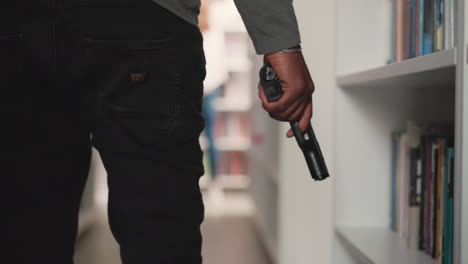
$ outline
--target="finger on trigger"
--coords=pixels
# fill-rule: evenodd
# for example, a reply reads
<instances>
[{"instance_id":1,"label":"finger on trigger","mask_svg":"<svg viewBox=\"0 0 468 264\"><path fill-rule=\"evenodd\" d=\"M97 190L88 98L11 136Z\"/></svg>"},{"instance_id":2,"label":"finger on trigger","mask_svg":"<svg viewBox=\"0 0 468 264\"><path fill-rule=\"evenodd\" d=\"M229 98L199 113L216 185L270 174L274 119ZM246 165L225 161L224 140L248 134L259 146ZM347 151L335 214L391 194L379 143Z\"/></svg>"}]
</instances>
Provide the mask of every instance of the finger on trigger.
<instances>
[{"instance_id":1,"label":"finger on trigger","mask_svg":"<svg viewBox=\"0 0 468 264\"><path fill-rule=\"evenodd\" d=\"M301 107L302 109L305 103L305 100L301 100L303 99L295 101L287 110L286 110L282 112L271 112L277 115L282 117L283 119L287 119L287 121L291 120L291 117L299 111L300 111Z\"/></svg>"},{"instance_id":2,"label":"finger on trigger","mask_svg":"<svg viewBox=\"0 0 468 264\"><path fill-rule=\"evenodd\" d=\"M265 109L269 112L283 112L287 109L295 102L300 98L301 98L301 95L298 95L292 92L283 89L283 93L281 97L278 101L270 102L269 101L267 108ZM264 94L264 91L261 92Z\"/></svg>"},{"instance_id":3,"label":"finger on trigger","mask_svg":"<svg viewBox=\"0 0 468 264\"><path fill-rule=\"evenodd\" d=\"M308 108L308 104L306 100L305 102L301 102L300 108L299 106L294 113L290 115L290 121L297 121L301 118L302 114L304 111L307 106Z\"/></svg>"}]
</instances>

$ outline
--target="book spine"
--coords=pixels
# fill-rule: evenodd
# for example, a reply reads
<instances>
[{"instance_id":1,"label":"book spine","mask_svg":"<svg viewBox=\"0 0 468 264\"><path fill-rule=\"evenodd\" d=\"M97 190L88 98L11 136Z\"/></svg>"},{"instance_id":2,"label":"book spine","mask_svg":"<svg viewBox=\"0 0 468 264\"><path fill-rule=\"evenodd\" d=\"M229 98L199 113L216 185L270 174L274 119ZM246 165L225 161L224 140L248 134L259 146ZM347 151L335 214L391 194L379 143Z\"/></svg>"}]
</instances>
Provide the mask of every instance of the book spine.
<instances>
[{"instance_id":1,"label":"book spine","mask_svg":"<svg viewBox=\"0 0 468 264\"><path fill-rule=\"evenodd\" d=\"M416 14L416 1L418 0L410 0L409 17L409 23L408 28L409 26L409 51L408 58L414 58L415 56L416 38L415 40L416 34L415 28Z\"/></svg>"},{"instance_id":2,"label":"book spine","mask_svg":"<svg viewBox=\"0 0 468 264\"><path fill-rule=\"evenodd\" d=\"M431 195L432 175L431 177L432 169L431 157L432 155L432 149L430 140L428 139L426 143L426 151L427 149L426 156L427 162L426 167L427 165L426 177L425 204L425 213L424 228L425 226L424 237L425 243L424 248L426 252L429 252L430 246L430 239L431 241L430 232L430 223L431 201Z\"/></svg>"},{"instance_id":3,"label":"book spine","mask_svg":"<svg viewBox=\"0 0 468 264\"><path fill-rule=\"evenodd\" d=\"M437 0L437 6L436 33L436 40L437 38L436 45L436 50L434 51L440 51L444 49L444 32L443 28L444 28L443 24L444 18L443 20L444 12L444 0Z\"/></svg>"},{"instance_id":4,"label":"book spine","mask_svg":"<svg viewBox=\"0 0 468 264\"><path fill-rule=\"evenodd\" d=\"M432 53L433 47L432 49L433 41L433 5L434 7L433 2L435 0L425 0L424 5L424 33L423 42L424 40L423 46L424 44L423 51L423 55L426 55Z\"/></svg>"},{"instance_id":5,"label":"book spine","mask_svg":"<svg viewBox=\"0 0 468 264\"><path fill-rule=\"evenodd\" d=\"M437 164L438 151L439 151L436 139L432 142L431 169L431 184L430 197L431 195L430 202L430 209L429 226L430 224L429 233L429 247L428 254L434 257L435 247L435 232L436 230L435 225L436 201L437 179L438 162Z\"/></svg>"},{"instance_id":6,"label":"book spine","mask_svg":"<svg viewBox=\"0 0 468 264\"><path fill-rule=\"evenodd\" d=\"M419 38L419 51L418 55L424 55L424 13L425 0L419 0L419 24L418 22L419 28L419 32L418 30Z\"/></svg>"},{"instance_id":7,"label":"book spine","mask_svg":"<svg viewBox=\"0 0 468 264\"><path fill-rule=\"evenodd\" d=\"M445 197L446 175L446 168L447 148L448 136L446 141L445 137L441 142L440 173L441 175L439 189L440 194L439 213L439 227L438 225L439 233L438 252L438 256L437 261L439 264L443 264L443 260L444 232L444 226L446 218L445 217Z\"/></svg>"},{"instance_id":8,"label":"book spine","mask_svg":"<svg viewBox=\"0 0 468 264\"><path fill-rule=\"evenodd\" d=\"M390 226L391 230L395 231L396 232L397 231L396 224L397 219L396 221L397 213L396 215L397 191L397 178L396 180L397 174L397 167L398 141L398 137L396 133L392 133L391 144L392 142L392 167L391 188L391 207L390 218L391 216Z\"/></svg>"},{"instance_id":9,"label":"book spine","mask_svg":"<svg viewBox=\"0 0 468 264\"><path fill-rule=\"evenodd\" d=\"M409 188L410 183L409 168L409 159L410 161L409 153L408 136L406 132L404 132L401 137L401 142L402 146L401 153L401 177L402 183L401 187L402 192L401 205L401 234L403 238L408 238L408 231L409 209L409 192L410 186Z\"/></svg>"},{"instance_id":10,"label":"book spine","mask_svg":"<svg viewBox=\"0 0 468 264\"><path fill-rule=\"evenodd\" d=\"M425 250L425 226L426 204L426 188L427 176L426 178L427 172L427 150L426 145L427 137L423 136L421 139L421 143L419 148L420 150L421 172L422 177L421 178L421 193L420 210L420 214L419 237L419 249L423 251Z\"/></svg>"},{"instance_id":11,"label":"book spine","mask_svg":"<svg viewBox=\"0 0 468 264\"><path fill-rule=\"evenodd\" d=\"M446 216L447 220L445 221L446 231L446 236L444 250L444 264L453 264L453 233L454 211L454 183L455 185L454 178L454 150L452 147L448 149L448 173L447 177L448 181L447 188L447 201Z\"/></svg>"},{"instance_id":12,"label":"book spine","mask_svg":"<svg viewBox=\"0 0 468 264\"><path fill-rule=\"evenodd\" d=\"M390 56L388 62L387 60L387 64L390 64L396 62L396 53L397 45L396 40L397 14L397 9L396 4L397 6L397 1L395 0L389 0L390 2L391 13L390 30L390 41L391 45L390 48Z\"/></svg>"},{"instance_id":13,"label":"book spine","mask_svg":"<svg viewBox=\"0 0 468 264\"><path fill-rule=\"evenodd\" d=\"M435 196L434 229L434 240L433 257L437 260L439 260L440 254L441 220L442 222L441 215L441 200L442 202L441 194L441 190L443 173L443 159L444 147L445 143L443 138L439 138L437 141L436 171L435 176L436 174L435 187Z\"/></svg>"},{"instance_id":14,"label":"book spine","mask_svg":"<svg viewBox=\"0 0 468 264\"><path fill-rule=\"evenodd\" d=\"M432 21L433 27L432 36L433 34L432 52L436 52L438 51L439 39L439 9L440 5L439 4L440 0L433 0L433 11Z\"/></svg>"},{"instance_id":15,"label":"book spine","mask_svg":"<svg viewBox=\"0 0 468 264\"><path fill-rule=\"evenodd\" d=\"M404 0L404 59L409 59L411 56L410 52L411 42L411 0Z\"/></svg>"},{"instance_id":16,"label":"book spine","mask_svg":"<svg viewBox=\"0 0 468 264\"><path fill-rule=\"evenodd\" d=\"M396 53L396 61L399 62L404 60L404 4L403 0L396 0Z\"/></svg>"},{"instance_id":17,"label":"book spine","mask_svg":"<svg viewBox=\"0 0 468 264\"><path fill-rule=\"evenodd\" d=\"M418 199L418 189L417 184L418 170L419 148L414 148L416 149L411 149L410 156L410 184L409 217L408 243L408 247L412 249L418 249L419 229L419 209L420 205Z\"/></svg>"},{"instance_id":18,"label":"book spine","mask_svg":"<svg viewBox=\"0 0 468 264\"><path fill-rule=\"evenodd\" d=\"M415 40L414 45L414 57L416 57L420 56L420 33L419 35L420 29L420 17L419 19L420 13L420 0L413 0L416 2L415 5L415 10L414 14L415 16L413 24L414 28L415 28L414 35Z\"/></svg>"},{"instance_id":19,"label":"book spine","mask_svg":"<svg viewBox=\"0 0 468 264\"><path fill-rule=\"evenodd\" d=\"M454 47L454 33L455 35L454 29L455 31L454 24L454 0L445 0L444 5L445 5L444 20L444 49L449 49Z\"/></svg>"}]
</instances>

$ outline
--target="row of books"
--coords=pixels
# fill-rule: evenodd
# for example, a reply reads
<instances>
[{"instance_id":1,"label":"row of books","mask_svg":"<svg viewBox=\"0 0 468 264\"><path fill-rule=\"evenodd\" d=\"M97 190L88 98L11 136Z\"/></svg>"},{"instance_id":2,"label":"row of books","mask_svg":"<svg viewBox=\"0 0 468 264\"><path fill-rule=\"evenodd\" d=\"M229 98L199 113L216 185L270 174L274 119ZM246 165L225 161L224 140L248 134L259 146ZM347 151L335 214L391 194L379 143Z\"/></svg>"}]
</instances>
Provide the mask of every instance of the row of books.
<instances>
[{"instance_id":1,"label":"row of books","mask_svg":"<svg viewBox=\"0 0 468 264\"><path fill-rule=\"evenodd\" d=\"M454 47L455 37L455 21L456 0L392 0L392 6L392 37L393 41L392 48L392 57L390 62L397 62Z\"/></svg>"},{"instance_id":2,"label":"row of books","mask_svg":"<svg viewBox=\"0 0 468 264\"><path fill-rule=\"evenodd\" d=\"M240 112L217 112L215 120L215 137L250 137L250 117L248 113Z\"/></svg>"},{"instance_id":3,"label":"row of books","mask_svg":"<svg viewBox=\"0 0 468 264\"><path fill-rule=\"evenodd\" d=\"M392 173L391 196L391 229L407 240L408 247L422 250L442 264L452 264L453 260L454 178L454 152L453 125L449 124L408 121L406 131L393 132L392 137Z\"/></svg>"}]
</instances>

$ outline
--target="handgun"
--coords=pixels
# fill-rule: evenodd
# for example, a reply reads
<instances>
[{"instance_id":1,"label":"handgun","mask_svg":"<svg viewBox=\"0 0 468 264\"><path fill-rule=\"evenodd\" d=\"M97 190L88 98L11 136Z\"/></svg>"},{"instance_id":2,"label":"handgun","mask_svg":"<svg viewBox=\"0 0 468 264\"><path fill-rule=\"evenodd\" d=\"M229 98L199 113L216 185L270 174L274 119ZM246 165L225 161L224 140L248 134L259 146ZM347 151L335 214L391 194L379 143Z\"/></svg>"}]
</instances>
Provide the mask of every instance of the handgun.
<instances>
[{"instance_id":1,"label":"handgun","mask_svg":"<svg viewBox=\"0 0 468 264\"><path fill-rule=\"evenodd\" d=\"M314 131L310 122L305 133L302 132L297 121L292 121L290 124L297 142L304 155L309 170L313 179L317 181L321 181L329 177L329 173L318 142L315 135ZM278 101L283 94L281 81L273 68L270 64L265 64L260 71L260 81L268 101L271 102Z\"/></svg>"}]
</instances>

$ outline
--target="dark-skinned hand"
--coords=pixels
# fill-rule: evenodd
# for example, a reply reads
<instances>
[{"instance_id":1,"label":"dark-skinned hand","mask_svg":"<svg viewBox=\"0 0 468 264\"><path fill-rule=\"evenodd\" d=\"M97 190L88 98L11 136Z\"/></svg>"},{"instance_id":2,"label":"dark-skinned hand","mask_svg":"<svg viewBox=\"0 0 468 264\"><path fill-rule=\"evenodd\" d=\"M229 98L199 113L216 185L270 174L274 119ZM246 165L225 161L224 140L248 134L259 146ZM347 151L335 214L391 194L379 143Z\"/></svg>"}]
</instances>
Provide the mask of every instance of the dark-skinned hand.
<instances>
[{"instance_id":1,"label":"dark-skinned hand","mask_svg":"<svg viewBox=\"0 0 468 264\"><path fill-rule=\"evenodd\" d=\"M264 55L264 63L270 63L282 83L283 96L278 101L269 103L260 83L258 87L259 95L264 109L269 113L270 117L276 120L289 122L294 121L298 121L300 129L304 134L312 117L313 110L312 105L312 94L315 89L314 84L303 56L301 52L285 53L276 52ZM287 137L292 137L293 133L291 129L287 132Z\"/></svg>"}]
</instances>

